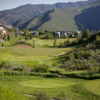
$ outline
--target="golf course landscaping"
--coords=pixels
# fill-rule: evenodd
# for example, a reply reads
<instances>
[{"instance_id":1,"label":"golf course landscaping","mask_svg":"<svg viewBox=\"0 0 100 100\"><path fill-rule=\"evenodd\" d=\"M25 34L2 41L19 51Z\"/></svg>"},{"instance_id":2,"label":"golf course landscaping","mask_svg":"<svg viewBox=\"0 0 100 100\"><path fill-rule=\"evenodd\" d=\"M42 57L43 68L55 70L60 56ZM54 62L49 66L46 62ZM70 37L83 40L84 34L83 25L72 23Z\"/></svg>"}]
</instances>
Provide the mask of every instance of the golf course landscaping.
<instances>
[{"instance_id":1,"label":"golf course landscaping","mask_svg":"<svg viewBox=\"0 0 100 100\"><path fill-rule=\"evenodd\" d=\"M28 40L24 43L20 43L14 44L16 39L16 41L21 41L18 37L14 39L12 38L9 42L7 41L6 40L5 45L4 47L0 46L0 99L3 100L100 100L100 81L99 74L97 73L93 74L93 75L87 71L84 67L85 66L81 66L77 69L78 68L72 64L74 64L73 59L73 54L77 55L74 53L76 46L74 45L68 45L66 48L64 42L65 40L66 42L67 38L63 39L57 39L56 43L56 47L52 46L54 45L54 40L52 39L42 39L34 38L35 42L33 46L33 39ZM87 52L85 52L89 54L87 55L82 51L83 57L85 54L85 57L91 55ZM68 39L72 42L75 41L75 38ZM67 67L66 62L68 63L70 67ZM77 63L79 59L76 58ZM80 60L79 64L82 61ZM77 50L76 53L78 52Z\"/></svg>"},{"instance_id":2,"label":"golf course landscaping","mask_svg":"<svg viewBox=\"0 0 100 100\"><path fill-rule=\"evenodd\" d=\"M69 100L99 100L100 96L99 91L99 86L100 84L92 84L97 82L100 83L100 80L89 80L91 81L79 79L65 78L64 79L60 78L50 78L50 79L38 76L0 76L0 88L2 85L2 88L0 90L0 98L4 98L4 100L7 100L5 96L6 95L10 95L8 96L12 95L11 93L15 94L14 95L11 100L15 99L16 100L16 95L17 97L22 96L20 97L24 99L22 100L34 100L34 96L35 92L39 92L38 93L40 92L38 91L45 92L47 96L48 95L49 98L56 97L56 98L61 96L61 100L63 100L62 98L67 98ZM99 92L94 92L94 90L97 91ZM94 87L96 88L91 88ZM31 94L31 98L30 96ZM19 100L21 100L20 98ZM92 86L93 85L95 86ZM93 87L90 87L91 86ZM9 90L11 91L8 91ZM65 94L62 94L63 93Z\"/></svg>"}]
</instances>

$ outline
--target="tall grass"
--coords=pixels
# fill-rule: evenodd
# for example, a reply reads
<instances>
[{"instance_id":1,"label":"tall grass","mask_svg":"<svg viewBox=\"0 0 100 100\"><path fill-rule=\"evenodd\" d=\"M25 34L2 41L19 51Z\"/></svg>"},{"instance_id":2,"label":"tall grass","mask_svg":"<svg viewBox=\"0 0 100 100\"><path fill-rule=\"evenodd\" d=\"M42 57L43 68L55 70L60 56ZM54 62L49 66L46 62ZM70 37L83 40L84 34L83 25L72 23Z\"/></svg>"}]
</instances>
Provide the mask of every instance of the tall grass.
<instances>
[{"instance_id":1,"label":"tall grass","mask_svg":"<svg viewBox=\"0 0 100 100\"><path fill-rule=\"evenodd\" d=\"M12 89L8 87L0 87L0 100L27 100L27 97L26 97L14 92L15 91L10 90Z\"/></svg>"}]
</instances>

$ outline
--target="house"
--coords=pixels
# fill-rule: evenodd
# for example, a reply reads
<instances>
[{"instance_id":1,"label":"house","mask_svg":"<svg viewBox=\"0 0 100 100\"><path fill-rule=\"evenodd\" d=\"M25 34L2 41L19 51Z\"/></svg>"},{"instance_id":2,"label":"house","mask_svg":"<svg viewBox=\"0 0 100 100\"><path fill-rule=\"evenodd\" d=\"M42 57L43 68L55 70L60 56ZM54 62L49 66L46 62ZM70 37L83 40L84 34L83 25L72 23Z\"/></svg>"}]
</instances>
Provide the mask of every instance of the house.
<instances>
[{"instance_id":1,"label":"house","mask_svg":"<svg viewBox=\"0 0 100 100\"><path fill-rule=\"evenodd\" d=\"M39 32L35 31L29 31L30 35L31 33L33 37L34 36L39 35Z\"/></svg>"},{"instance_id":2,"label":"house","mask_svg":"<svg viewBox=\"0 0 100 100\"><path fill-rule=\"evenodd\" d=\"M72 38L74 32L72 31L67 31L67 36L70 38Z\"/></svg>"},{"instance_id":3,"label":"house","mask_svg":"<svg viewBox=\"0 0 100 100\"><path fill-rule=\"evenodd\" d=\"M18 34L16 35L19 36L23 36L24 32L23 31L19 31L18 27L17 29L16 27L14 35Z\"/></svg>"},{"instance_id":4,"label":"house","mask_svg":"<svg viewBox=\"0 0 100 100\"><path fill-rule=\"evenodd\" d=\"M55 32L55 38L57 35L60 39L61 36L61 33L59 32Z\"/></svg>"},{"instance_id":5,"label":"house","mask_svg":"<svg viewBox=\"0 0 100 100\"><path fill-rule=\"evenodd\" d=\"M66 32L64 31L60 31L60 32L63 37L63 38L68 37Z\"/></svg>"},{"instance_id":6,"label":"house","mask_svg":"<svg viewBox=\"0 0 100 100\"><path fill-rule=\"evenodd\" d=\"M81 35L82 32L80 31L75 31L73 35L74 39L75 38L80 35Z\"/></svg>"},{"instance_id":7,"label":"house","mask_svg":"<svg viewBox=\"0 0 100 100\"><path fill-rule=\"evenodd\" d=\"M58 36L58 38L64 37L63 38L67 37L67 35L65 31L58 31L60 32L55 32L55 37Z\"/></svg>"},{"instance_id":8,"label":"house","mask_svg":"<svg viewBox=\"0 0 100 100\"><path fill-rule=\"evenodd\" d=\"M5 28L5 26L4 28L1 22L0 24L0 35L6 35L7 31Z\"/></svg>"}]
</instances>

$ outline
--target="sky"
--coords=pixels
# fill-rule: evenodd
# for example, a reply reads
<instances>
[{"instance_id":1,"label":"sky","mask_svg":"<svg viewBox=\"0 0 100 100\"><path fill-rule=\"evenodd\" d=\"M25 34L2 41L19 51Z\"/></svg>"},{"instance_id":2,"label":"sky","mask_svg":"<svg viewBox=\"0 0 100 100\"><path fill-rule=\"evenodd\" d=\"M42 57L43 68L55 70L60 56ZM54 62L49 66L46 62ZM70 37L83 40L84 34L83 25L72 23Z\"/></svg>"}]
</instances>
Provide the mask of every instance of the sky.
<instances>
[{"instance_id":1,"label":"sky","mask_svg":"<svg viewBox=\"0 0 100 100\"><path fill-rule=\"evenodd\" d=\"M2 10L15 8L22 5L29 4L53 4L59 2L70 2L83 1L87 1L85 0L0 0L0 12Z\"/></svg>"}]
</instances>

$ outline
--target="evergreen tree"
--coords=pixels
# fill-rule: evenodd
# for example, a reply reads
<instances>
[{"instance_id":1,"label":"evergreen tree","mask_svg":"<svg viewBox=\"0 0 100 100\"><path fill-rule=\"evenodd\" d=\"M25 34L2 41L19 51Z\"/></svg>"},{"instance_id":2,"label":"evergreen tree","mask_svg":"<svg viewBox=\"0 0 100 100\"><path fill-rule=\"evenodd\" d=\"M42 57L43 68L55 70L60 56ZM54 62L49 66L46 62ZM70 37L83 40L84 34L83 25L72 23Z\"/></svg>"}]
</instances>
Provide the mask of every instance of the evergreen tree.
<instances>
[{"instance_id":1,"label":"evergreen tree","mask_svg":"<svg viewBox=\"0 0 100 100\"><path fill-rule=\"evenodd\" d=\"M29 32L26 28L24 31L24 34L23 34L25 37L29 35Z\"/></svg>"},{"instance_id":2,"label":"evergreen tree","mask_svg":"<svg viewBox=\"0 0 100 100\"><path fill-rule=\"evenodd\" d=\"M7 39L6 35L4 34L3 38L6 42Z\"/></svg>"},{"instance_id":3,"label":"evergreen tree","mask_svg":"<svg viewBox=\"0 0 100 100\"><path fill-rule=\"evenodd\" d=\"M30 39L32 39L32 34L29 34Z\"/></svg>"},{"instance_id":4,"label":"evergreen tree","mask_svg":"<svg viewBox=\"0 0 100 100\"><path fill-rule=\"evenodd\" d=\"M7 38L8 42L9 41L11 37L10 36L8 33Z\"/></svg>"},{"instance_id":5,"label":"evergreen tree","mask_svg":"<svg viewBox=\"0 0 100 100\"><path fill-rule=\"evenodd\" d=\"M90 37L90 33L88 28L87 30L83 32L82 37L82 39L88 39Z\"/></svg>"}]
</instances>

